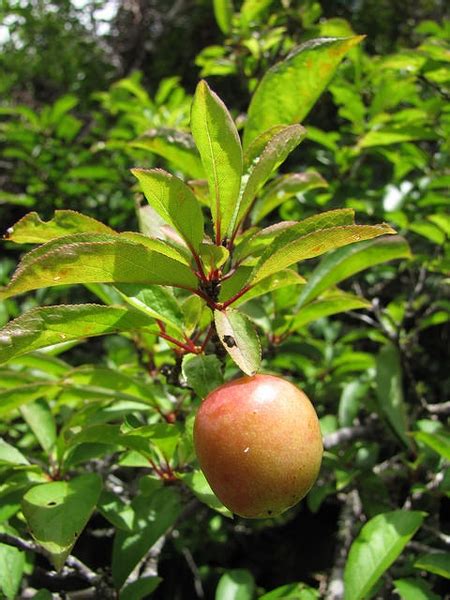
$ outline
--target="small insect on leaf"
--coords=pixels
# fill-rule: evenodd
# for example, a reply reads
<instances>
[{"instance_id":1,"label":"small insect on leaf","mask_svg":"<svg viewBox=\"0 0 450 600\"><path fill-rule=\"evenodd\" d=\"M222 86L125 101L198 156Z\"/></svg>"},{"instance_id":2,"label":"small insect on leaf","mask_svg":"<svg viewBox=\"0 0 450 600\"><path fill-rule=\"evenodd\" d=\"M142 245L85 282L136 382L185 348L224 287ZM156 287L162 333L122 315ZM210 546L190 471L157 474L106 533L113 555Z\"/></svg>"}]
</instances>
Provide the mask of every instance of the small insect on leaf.
<instances>
[{"instance_id":1,"label":"small insect on leaf","mask_svg":"<svg viewBox=\"0 0 450 600\"><path fill-rule=\"evenodd\" d=\"M224 335L223 337L223 341L225 345L229 348L232 348L236 346L237 345L235 340L232 336L228 335Z\"/></svg>"}]
</instances>

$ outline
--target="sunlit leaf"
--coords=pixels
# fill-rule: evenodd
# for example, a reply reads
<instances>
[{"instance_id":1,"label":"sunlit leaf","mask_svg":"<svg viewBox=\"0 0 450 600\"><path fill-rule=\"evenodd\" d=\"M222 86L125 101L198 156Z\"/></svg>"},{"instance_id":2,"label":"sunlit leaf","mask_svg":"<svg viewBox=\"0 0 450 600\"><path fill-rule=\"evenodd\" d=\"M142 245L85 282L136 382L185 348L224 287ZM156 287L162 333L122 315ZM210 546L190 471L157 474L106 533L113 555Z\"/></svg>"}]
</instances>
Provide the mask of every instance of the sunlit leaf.
<instances>
[{"instance_id":1,"label":"sunlit leaf","mask_svg":"<svg viewBox=\"0 0 450 600\"><path fill-rule=\"evenodd\" d=\"M52 219L48 221L43 221L35 211L27 214L7 231L6 239L19 243L43 243L64 236L77 233L98 233L115 234L114 230L100 222L92 218L72 210L56 210Z\"/></svg>"},{"instance_id":2,"label":"sunlit leaf","mask_svg":"<svg viewBox=\"0 0 450 600\"><path fill-rule=\"evenodd\" d=\"M226 235L238 200L242 171L242 150L238 133L235 125L225 105L215 93L211 91L204 80L198 84L192 107L191 120L192 133L199 151L209 184L210 204L216 235L216 241L221 241Z\"/></svg>"},{"instance_id":3,"label":"sunlit leaf","mask_svg":"<svg viewBox=\"0 0 450 600\"><path fill-rule=\"evenodd\" d=\"M217 333L221 342L236 364L248 375L253 375L259 370L261 359L261 346L256 332L250 320L243 314L233 309L228 309L222 311L216 310L214 314Z\"/></svg>"},{"instance_id":4,"label":"sunlit leaf","mask_svg":"<svg viewBox=\"0 0 450 600\"><path fill-rule=\"evenodd\" d=\"M363 39L363 35L346 38L321 38L309 41L297 48L284 60L268 70L259 84L252 98L248 112L248 117L244 132L244 144L245 148L260 133L275 125L297 123L303 120L330 81L336 69L346 53Z\"/></svg>"},{"instance_id":5,"label":"sunlit leaf","mask_svg":"<svg viewBox=\"0 0 450 600\"><path fill-rule=\"evenodd\" d=\"M174 227L191 247L197 250L203 238L203 217L200 205L190 188L180 179L160 169L147 170L143 169L132 169L132 173L136 176L148 201L158 214Z\"/></svg>"},{"instance_id":6,"label":"sunlit leaf","mask_svg":"<svg viewBox=\"0 0 450 600\"><path fill-rule=\"evenodd\" d=\"M306 235L298 234L295 227L281 234L265 252L254 269L252 281L254 283L280 270L290 266L302 260L318 256L330 250L344 246L358 241L372 238L387 234L395 234L394 230L386 224L372 226L358 225L334 227L324 230L320 230Z\"/></svg>"},{"instance_id":7,"label":"sunlit leaf","mask_svg":"<svg viewBox=\"0 0 450 600\"><path fill-rule=\"evenodd\" d=\"M118 240L107 242L90 242L69 244L41 255L38 259L19 266L7 287L0 289L0 300L17 294L45 287L79 283L133 283L171 285L189 288L196 287L196 277L188 267L159 253L148 249L141 244Z\"/></svg>"},{"instance_id":8,"label":"sunlit leaf","mask_svg":"<svg viewBox=\"0 0 450 600\"><path fill-rule=\"evenodd\" d=\"M437 552L435 553L429 553L419 556L414 564L414 567L423 570L430 572L450 580L450 552Z\"/></svg>"},{"instance_id":9,"label":"sunlit leaf","mask_svg":"<svg viewBox=\"0 0 450 600\"><path fill-rule=\"evenodd\" d=\"M358 600L366 598L371 589L382 575L391 565L401 553L404 547L420 527L424 518L424 513L416 511L399 510L377 515L365 524L351 546L344 572L345 595L344 600Z\"/></svg>"},{"instance_id":10,"label":"sunlit leaf","mask_svg":"<svg viewBox=\"0 0 450 600\"><path fill-rule=\"evenodd\" d=\"M161 156L173 164L175 168L195 179L201 179L205 176L202 164L191 134L174 129L162 128L157 128L149 131L139 138L129 143L131 147L147 150Z\"/></svg>"},{"instance_id":11,"label":"sunlit leaf","mask_svg":"<svg viewBox=\"0 0 450 600\"><path fill-rule=\"evenodd\" d=\"M233 569L228 571L220 578L215 595L215 600L251 600L254 598L255 584L252 574L246 569Z\"/></svg>"},{"instance_id":12,"label":"sunlit leaf","mask_svg":"<svg viewBox=\"0 0 450 600\"><path fill-rule=\"evenodd\" d=\"M215 18L218 25L222 32L222 33L226 34L230 33L233 14L234 9L232 0L213 0L213 5Z\"/></svg>"},{"instance_id":13,"label":"sunlit leaf","mask_svg":"<svg viewBox=\"0 0 450 600\"><path fill-rule=\"evenodd\" d=\"M244 175L245 184L242 191L237 212L234 217L233 227L238 226L246 215L252 204L258 192L272 174L291 152L295 148L299 145L306 135L306 130L300 125L292 125L286 127L279 131L271 138L267 142L262 149L260 154L256 157Z\"/></svg>"},{"instance_id":14,"label":"sunlit leaf","mask_svg":"<svg viewBox=\"0 0 450 600\"><path fill-rule=\"evenodd\" d=\"M102 483L100 477L95 474L85 474L68 481L53 482L36 486L30 489L23 498L22 509L30 531L35 539L49 554L56 569L60 570L77 539L88 521L95 507L100 494Z\"/></svg>"},{"instance_id":15,"label":"sunlit leaf","mask_svg":"<svg viewBox=\"0 0 450 600\"><path fill-rule=\"evenodd\" d=\"M0 330L0 363L34 350L69 340L137 329L154 324L154 320L140 312L122 307L107 306L89 304L85 305L64 305L48 307L39 307L31 310L12 321Z\"/></svg>"}]
</instances>

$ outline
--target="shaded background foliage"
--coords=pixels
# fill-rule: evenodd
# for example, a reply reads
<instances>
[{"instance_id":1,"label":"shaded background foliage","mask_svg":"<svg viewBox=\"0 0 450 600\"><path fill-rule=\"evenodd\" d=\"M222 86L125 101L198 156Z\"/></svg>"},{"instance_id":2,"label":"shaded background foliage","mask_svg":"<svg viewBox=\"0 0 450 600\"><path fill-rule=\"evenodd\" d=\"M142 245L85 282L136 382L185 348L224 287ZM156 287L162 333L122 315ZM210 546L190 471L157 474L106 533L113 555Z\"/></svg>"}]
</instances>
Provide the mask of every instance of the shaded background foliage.
<instances>
[{"instance_id":1,"label":"shaded background foliage","mask_svg":"<svg viewBox=\"0 0 450 600\"><path fill-rule=\"evenodd\" d=\"M219 28L210 0L57 1L2 1L1 5L0 110L0 207L4 231L31 209L48 219L56 208L77 209L122 230L138 228L131 166L174 166L150 146L148 131L159 127L188 131L191 97L199 77L206 77L241 123L257 82L271 65L285 57L298 43L320 36L366 33L364 49L355 49L306 119L309 137L281 169L286 173L316 168L329 185L288 197L261 221L268 226L277 212L283 220L302 219L323 209L354 207L365 222L386 220L405 235L413 251L412 260L380 265L350 280L347 287L372 301L372 310L315 321L267 350L266 367L300 380L317 407L325 435L345 426L370 422L369 415L378 414L381 420L365 438L338 448L325 458L323 475L305 503L283 521L268 525L233 523L203 508L182 522L161 551L159 574L165 579L153 597L168 598L195 597L201 580L206 597L213 597L219 576L229 569L248 569L265 591L296 579L325 592L327 577L340 562L339 546L348 550L351 515L370 517L399 506L427 511L432 521L414 551L443 550L448 546L448 441L445 447L447 407L436 411L437 404L449 397L448 336L448 205L448 25L445 1L272 1L249 24L236 17L232 27ZM400 446L380 405L385 383L376 379L394 357L379 350L394 347L399 356L404 398L413 432L425 434L417 452ZM125 363L133 373L139 372L142 357L128 338L111 337L76 347L67 354L73 367L92 361L118 370ZM1 324L32 306L96 298L84 290L49 289L0 305ZM76 547L79 557L95 567L109 567L110 539L98 541L102 553L92 552L94 538L88 531ZM394 597L391 578L411 578L411 556L406 554L394 574L384 579L378 598ZM0 280L5 284L19 251L8 242L0 267ZM427 599L445 595L445 581L427 568ZM271 330L257 302L249 302L246 311L269 338ZM36 442L28 430L18 424L11 440L27 451ZM294 310L294 299L280 293L276 300L283 308ZM108 521L98 514L89 531L110 527ZM156 363L158 368L171 363L170 353L163 348ZM261 306L270 313L272 300L261 300ZM35 576L34 585L48 585L48 581Z\"/></svg>"}]
</instances>

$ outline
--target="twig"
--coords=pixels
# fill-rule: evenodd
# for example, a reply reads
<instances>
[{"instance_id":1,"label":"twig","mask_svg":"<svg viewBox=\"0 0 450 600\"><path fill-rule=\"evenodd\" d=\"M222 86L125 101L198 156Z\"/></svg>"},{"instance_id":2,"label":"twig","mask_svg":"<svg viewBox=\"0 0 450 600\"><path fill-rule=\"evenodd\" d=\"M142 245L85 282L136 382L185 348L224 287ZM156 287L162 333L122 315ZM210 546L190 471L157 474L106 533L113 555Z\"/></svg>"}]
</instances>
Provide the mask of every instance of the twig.
<instances>
[{"instance_id":1,"label":"twig","mask_svg":"<svg viewBox=\"0 0 450 600\"><path fill-rule=\"evenodd\" d=\"M49 559L49 555L46 550L34 542L28 540L24 540L16 536L6 533L0 532L0 542L18 548L19 550L31 552L41 555ZM93 586L98 583L100 579L99 575L90 569L90 568L77 558L70 554L66 559L65 564L76 572L84 580Z\"/></svg>"},{"instance_id":2,"label":"twig","mask_svg":"<svg viewBox=\"0 0 450 600\"><path fill-rule=\"evenodd\" d=\"M429 412L433 414L441 414L446 415L450 414L450 401L446 401L448 402L440 403L435 403L431 404L425 403L425 409Z\"/></svg>"},{"instance_id":3,"label":"twig","mask_svg":"<svg viewBox=\"0 0 450 600\"><path fill-rule=\"evenodd\" d=\"M334 565L329 580L328 589L325 598L328 600L342 600L344 593L344 589L343 574L348 552L353 539L353 534L356 524L361 520L362 508L360 497L356 489L344 496L345 500L341 510L337 535L336 551Z\"/></svg>"},{"instance_id":4,"label":"twig","mask_svg":"<svg viewBox=\"0 0 450 600\"><path fill-rule=\"evenodd\" d=\"M329 449L339 445L344 442L350 441L356 438L362 437L368 434L373 433L374 429L373 423L366 425L358 425L351 427L345 427L338 430L325 436L323 440L323 444L325 449Z\"/></svg>"},{"instance_id":5,"label":"twig","mask_svg":"<svg viewBox=\"0 0 450 600\"><path fill-rule=\"evenodd\" d=\"M193 575L194 581L194 586L196 591L197 597L201 599L205 597L204 591L200 575L198 568L189 549L187 547L183 547L182 552L191 571Z\"/></svg>"}]
</instances>

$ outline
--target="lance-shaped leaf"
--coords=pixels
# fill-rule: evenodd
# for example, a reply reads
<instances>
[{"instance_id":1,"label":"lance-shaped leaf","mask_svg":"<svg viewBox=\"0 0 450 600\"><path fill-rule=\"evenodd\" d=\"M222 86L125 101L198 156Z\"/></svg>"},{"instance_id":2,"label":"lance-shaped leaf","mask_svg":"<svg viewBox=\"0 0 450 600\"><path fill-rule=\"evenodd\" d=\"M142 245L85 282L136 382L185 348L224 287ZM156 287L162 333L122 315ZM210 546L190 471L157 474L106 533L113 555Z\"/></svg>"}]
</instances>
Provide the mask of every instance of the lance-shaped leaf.
<instances>
[{"instance_id":1,"label":"lance-shaped leaf","mask_svg":"<svg viewBox=\"0 0 450 600\"><path fill-rule=\"evenodd\" d=\"M261 346L256 332L253 325L247 316L231 308L222 311L216 310L214 314L216 328L219 339L231 357L241 370L248 375L253 375L259 370L261 359Z\"/></svg>"},{"instance_id":2,"label":"lance-shaped leaf","mask_svg":"<svg viewBox=\"0 0 450 600\"><path fill-rule=\"evenodd\" d=\"M303 288L296 307L298 309L318 296L327 289L355 274L377 264L400 258L409 258L411 254L407 243L401 236L389 236L365 241L341 248L323 258L318 266L309 277L307 285Z\"/></svg>"},{"instance_id":3,"label":"lance-shaped leaf","mask_svg":"<svg viewBox=\"0 0 450 600\"><path fill-rule=\"evenodd\" d=\"M23 406L38 399L46 397L52 397L57 393L59 388L56 384L47 382L43 383L39 382L40 383L31 383L23 385L18 385L12 388L0 391L0 418Z\"/></svg>"},{"instance_id":4,"label":"lance-shaped leaf","mask_svg":"<svg viewBox=\"0 0 450 600\"><path fill-rule=\"evenodd\" d=\"M48 221L42 221L37 212L31 212L26 215L7 231L5 238L17 243L44 243L59 237L79 233L101 233L113 235L117 232L106 225L92 218L72 210L56 210L52 219Z\"/></svg>"},{"instance_id":5,"label":"lance-shaped leaf","mask_svg":"<svg viewBox=\"0 0 450 600\"><path fill-rule=\"evenodd\" d=\"M259 84L252 98L248 112L248 117L244 132L244 148L258 135L274 125L297 123L303 120L328 84L342 59L348 51L362 40L364 36L355 36L347 38L321 38L309 41L297 48L284 60L268 70Z\"/></svg>"},{"instance_id":6,"label":"lance-shaped leaf","mask_svg":"<svg viewBox=\"0 0 450 600\"><path fill-rule=\"evenodd\" d=\"M333 290L301 308L299 312L289 322L287 329L291 332L296 331L303 327L309 323L321 318L332 315L348 311L366 308L370 308L371 303L363 298L338 290Z\"/></svg>"},{"instance_id":7,"label":"lance-shaped leaf","mask_svg":"<svg viewBox=\"0 0 450 600\"><path fill-rule=\"evenodd\" d=\"M24 496L22 502L22 510L33 538L49 553L52 562L57 570L61 569L75 542L87 523L95 507L101 492L102 483L100 477L95 474L85 474L66 482L61 481L43 484L31 488Z\"/></svg>"},{"instance_id":8,"label":"lance-shaped leaf","mask_svg":"<svg viewBox=\"0 0 450 600\"><path fill-rule=\"evenodd\" d=\"M293 269L285 269L270 276L262 280L256 285L252 287L242 296L235 301L232 306L236 307L245 303L251 299L284 287L298 285L304 285L307 281Z\"/></svg>"},{"instance_id":9,"label":"lance-shaped leaf","mask_svg":"<svg viewBox=\"0 0 450 600\"><path fill-rule=\"evenodd\" d=\"M277 168L283 163L286 158L300 143L306 137L306 130L300 125L292 125L284 128L276 133L263 147L261 152L251 164L243 179L245 182L239 203L238 209L233 220L233 227L238 226L245 217L249 210L258 192ZM259 145L258 140L255 144Z\"/></svg>"},{"instance_id":10,"label":"lance-shaped leaf","mask_svg":"<svg viewBox=\"0 0 450 600\"><path fill-rule=\"evenodd\" d=\"M150 151L164 158L169 161L178 169L184 173L195 179L201 179L205 177L201 160L191 135L187 133L175 129L163 128L157 128L149 131L136 140L129 143L131 147L138 148Z\"/></svg>"},{"instance_id":11,"label":"lance-shaped leaf","mask_svg":"<svg viewBox=\"0 0 450 600\"><path fill-rule=\"evenodd\" d=\"M215 18L218 25L222 32L222 33L227 34L231 31L231 27L233 14L234 9L232 0L213 0L213 5Z\"/></svg>"},{"instance_id":12,"label":"lance-shaped leaf","mask_svg":"<svg viewBox=\"0 0 450 600\"><path fill-rule=\"evenodd\" d=\"M226 235L236 208L240 189L242 170L242 148L236 127L225 105L216 94L212 92L205 81L201 81L198 85L194 98L191 115L191 130L202 160L203 165L206 172L209 186L210 204L216 235L216 241L220 242Z\"/></svg>"},{"instance_id":13,"label":"lance-shaped leaf","mask_svg":"<svg viewBox=\"0 0 450 600\"><path fill-rule=\"evenodd\" d=\"M189 246L197 250L203 238L203 216L200 205L190 188L180 179L160 169L147 170L143 169L132 169L132 173L136 176L140 183L142 190L150 205L155 209L157 213L177 230Z\"/></svg>"},{"instance_id":14,"label":"lance-shaped leaf","mask_svg":"<svg viewBox=\"0 0 450 600\"><path fill-rule=\"evenodd\" d=\"M404 399L402 378L403 374L399 353L396 347L392 344L388 344L382 348L378 355L376 365L377 370L376 375L376 390L379 404L381 409L395 432L405 445L411 447L411 441L407 435L408 427L407 408Z\"/></svg>"},{"instance_id":15,"label":"lance-shaped leaf","mask_svg":"<svg viewBox=\"0 0 450 600\"><path fill-rule=\"evenodd\" d=\"M344 583L345 589L344 600L361 600L367 597L370 591L381 576L391 565L401 553L404 547L413 536L421 525L426 513L416 511L399 510L377 515L365 524L351 546L344 573Z\"/></svg>"},{"instance_id":16,"label":"lance-shaped leaf","mask_svg":"<svg viewBox=\"0 0 450 600\"><path fill-rule=\"evenodd\" d=\"M68 244L46 253L24 265L19 265L8 287L0 289L0 300L31 290L68 284L91 283L132 283L170 285L189 289L196 286L196 277L188 267L162 254L148 249L141 244L118 239L110 242L89 242Z\"/></svg>"},{"instance_id":17,"label":"lance-shaped leaf","mask_svg":"<svg viewBox=\"0 0 450 600\"><path fill-rule=\"evenodd\" d=\"M273 0L244 0L240 10L241 19L247 26L259 19L260 15L272 4Z\"/></svg>"},{"instance_id":18,"label":"lance-shaped leaf","mask_svg":"<svg viewBox=\"0 0 450 600\"><path fill-rule=\"evenodd\" d=\"M291 221L286 221L280 222L256 232L253 236L249 237L238 246L234 255L235 259L241 263L246 256L260 256L264 250L270 246L272 248L275 241L279 239L296 239L315 231L329 229L334 227L352 225L354 224L354 213L353 209L338 209L314 215L299 222Z\"/></svg>"},{"instance_id":19,"label":"lance-shaped leaf","mask_svg":"<svg viewBox=\"0 0 450 600\"><path fill-rule=\"evenodd\" d=\"M256 224L279 206L289 199L312 189L329 187L327 183L317 171L308 171L304 173L295 173L283 175L274 180L264 191L262 196L258 199L253 208L251 214L252 223Z\"/></svg>"},{"instance_id":20,"label":"lance-shaped leaf","mask_svg":"<svg viewBox=\"0 0 450 600\"><path fill-rule=\"evenodd\" d=\"M20 316L3 327L0 331L0 363L4 363L10 359L50 345L81 338L133 330L154 325L154 320L141 312L118 306L106 306L90 304L84 305L65 305L35 308Z\"/></svg>"},{"instance_id":21,"label":"lance-shaped leaf","mask_svg":"<svg viewBox=\"0 0 450 600\"><path fill-rule=\"evenodd\" d=\"M282 233L264 253L255 267L252 280L253 284L268 276L297 262L318 256L330 250L362 240L369 239L383 235L396 233L388 224L381 224L373 226L356 225L333 227L325 230L321 230L298 237L294 228Z\"/></svg>"}]
</instances>

